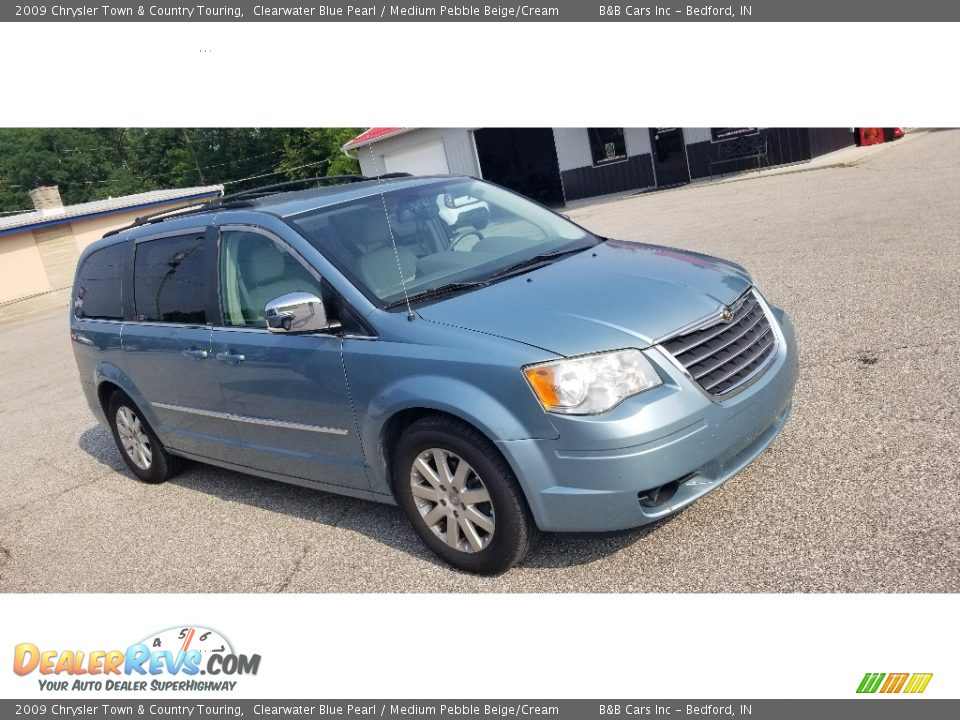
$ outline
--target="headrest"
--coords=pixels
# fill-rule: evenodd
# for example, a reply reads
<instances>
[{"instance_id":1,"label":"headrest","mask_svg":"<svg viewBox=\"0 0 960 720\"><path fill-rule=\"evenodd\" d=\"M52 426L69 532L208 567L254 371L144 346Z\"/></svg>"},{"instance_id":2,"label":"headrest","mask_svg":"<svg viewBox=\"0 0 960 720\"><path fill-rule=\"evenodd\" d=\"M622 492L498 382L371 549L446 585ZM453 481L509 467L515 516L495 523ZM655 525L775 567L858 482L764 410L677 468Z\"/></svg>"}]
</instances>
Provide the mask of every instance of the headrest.
<instances>
[{"instance_id":1,"label":"headrest","mask_svg":"<svg viewBox=\"0 0 960 720\"><path fill-rule=\"evenodd\" d=\"M402 269L404 282L414 278L416 274L417 257L410 249L400 246L396 250L391 246L376 250L359 257L359 271L362 279L376 294L381 294L395 287L401 286L400 275L400 269Z\"/></svg>"},{"instance_id":2,"label":"headrest","mask_svg":"<svg viewBox=\"0 0 960 720\"><path fill-rule=\"evenodd\" d=\"M253 251L249 253L244 262L244 277L250 285L261 285L277 280L284 275L286 268L283 252L271 244L267 245L258 242Z\"/></svg>"}]
</instances>

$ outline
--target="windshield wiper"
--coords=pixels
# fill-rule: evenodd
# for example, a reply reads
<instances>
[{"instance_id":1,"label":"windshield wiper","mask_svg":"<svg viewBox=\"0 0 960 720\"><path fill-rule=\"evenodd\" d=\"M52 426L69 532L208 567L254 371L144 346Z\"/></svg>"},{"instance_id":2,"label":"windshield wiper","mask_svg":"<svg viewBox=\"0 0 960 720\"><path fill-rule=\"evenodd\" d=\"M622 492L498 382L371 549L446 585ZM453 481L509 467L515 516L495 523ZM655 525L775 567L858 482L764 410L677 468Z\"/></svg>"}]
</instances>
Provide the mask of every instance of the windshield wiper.
<instances>
[{"instance_id":1,"label":"windshield wiper","mask_svg":"<svg viewBox=\"0 0 960 720\"><path fill-rule=\"evenodd\" d=\"M456 282L443 285L410 295L409 297L400 299L386 305L385 309L392 309L398 307L405 306L408 301L411 303L435 297L437 297L483 286L490 284L485 280L480 281Z\"/></svg>"},{"instance_id":2,"label":"windshield wiper","mask_svg":"<svg viewBox=\"0 0 960 720\"><path fill-rule=\"evenodd\" d=\"M488 281L502 279L521 272L535 267L567 255L577 254L589 248L589 246L571 249L559 250L538 254L509 266L495 273L487 278Z\"/></svg>"},{"instance_id":3,"label":"windshield wiper","mask_svg":"<svg viewBox=\"0 0 960 720\"><path fill-rule=\"evenodd\" d=\"M411 303L427 299L455 293L488 285L495 281L517 274L524 270L531 269L535 266L544 264L561 257L579 253L589 248L590 246L554 251L539 254L509 266L482 280L449 283L411 295L407 298L399 299L386 305L385 309L391 309L406 305L408 301Z\"/></svg>"}]
</instances>

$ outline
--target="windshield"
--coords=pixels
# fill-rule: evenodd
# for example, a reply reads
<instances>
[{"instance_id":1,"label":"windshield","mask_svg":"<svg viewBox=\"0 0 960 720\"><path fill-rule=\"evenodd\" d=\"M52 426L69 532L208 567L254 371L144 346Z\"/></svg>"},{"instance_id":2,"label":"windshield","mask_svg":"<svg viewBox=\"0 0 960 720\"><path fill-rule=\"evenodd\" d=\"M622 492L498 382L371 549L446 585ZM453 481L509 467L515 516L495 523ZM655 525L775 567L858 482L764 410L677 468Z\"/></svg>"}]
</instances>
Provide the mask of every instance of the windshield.
<instances>
[{"instance_id":1,"label":"windshield","mask_svg":"<svg viewBox=\"0 0 960 720\"><path fill-rule=\"evenodd\" d=\"M310 242L368 294L387 306L404 301L404 289L411 298L454 284L482 283L537 256L588 248L599 242L597 238L560 216L520 196L484 182L468 179L455 179L398 190L385 183L382 193L299 215L289 220Z\"/></svg>"}]
</instances>

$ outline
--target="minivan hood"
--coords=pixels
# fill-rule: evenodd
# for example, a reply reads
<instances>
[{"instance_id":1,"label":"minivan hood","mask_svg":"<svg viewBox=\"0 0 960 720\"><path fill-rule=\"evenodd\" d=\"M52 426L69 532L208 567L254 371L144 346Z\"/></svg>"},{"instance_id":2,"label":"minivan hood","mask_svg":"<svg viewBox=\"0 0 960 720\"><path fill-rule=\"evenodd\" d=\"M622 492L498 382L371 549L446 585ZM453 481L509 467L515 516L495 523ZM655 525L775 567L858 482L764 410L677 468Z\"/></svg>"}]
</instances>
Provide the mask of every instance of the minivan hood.
<instances>
[{"instance_id":1,"label":"minivan hood","mask_svg":"<svg viewBox=\"0 0 960 720\"><path fill-rule=\"evenodd\" d=\"M712 314L744 293L752 285L748 273L737 265L700 254L639 243L608 240L591 249L539 269L420 308L418 313L426 320L511 339L565 356L630 347L647 347L674 332Z\"/></svg>"}]
</instances>

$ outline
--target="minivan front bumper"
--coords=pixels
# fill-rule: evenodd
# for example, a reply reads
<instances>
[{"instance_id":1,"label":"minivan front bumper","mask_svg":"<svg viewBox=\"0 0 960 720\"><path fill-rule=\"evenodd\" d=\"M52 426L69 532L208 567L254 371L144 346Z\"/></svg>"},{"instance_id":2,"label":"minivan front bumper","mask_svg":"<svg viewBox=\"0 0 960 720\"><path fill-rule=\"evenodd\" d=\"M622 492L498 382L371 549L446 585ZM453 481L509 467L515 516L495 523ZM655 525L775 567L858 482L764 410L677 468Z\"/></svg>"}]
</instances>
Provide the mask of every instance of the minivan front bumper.
<instances>
[{"instance_id":1,"label":"minivan front bumper","mask_svg":"<svg viewBox=\"0 0 960 720\"><path fill-rule=\"evenodd\" d=\"M663 386L634 397L608 413L596 416L550 416L560 434L558 439L509 441L497 443L519 478L538 526L545 531L610 531L640 526L663 518L719 487L760 455L776 438L789 417L798 370L798 359L792 323L782 310L771 309L778 337L777 354L763 375L745 390L722 402L707 395L656 347L646 352L664 379Z\"/></svg>"}]
</instances>

